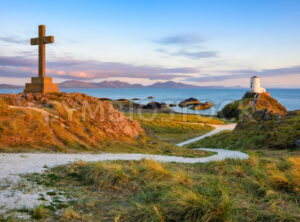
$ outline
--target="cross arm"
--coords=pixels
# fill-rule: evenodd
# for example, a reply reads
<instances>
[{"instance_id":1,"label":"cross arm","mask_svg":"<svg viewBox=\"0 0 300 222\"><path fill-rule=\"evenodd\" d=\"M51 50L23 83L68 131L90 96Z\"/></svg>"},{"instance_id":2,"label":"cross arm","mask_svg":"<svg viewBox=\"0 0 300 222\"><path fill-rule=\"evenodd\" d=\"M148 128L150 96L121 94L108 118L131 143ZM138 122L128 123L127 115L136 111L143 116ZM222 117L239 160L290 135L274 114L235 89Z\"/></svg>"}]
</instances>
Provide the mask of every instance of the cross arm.
<instances>
[{"instance_id":1,"label":"cross arm","mask_svg":"<svg viewBox=\"0 0 300 222\"><path fill-rule=\"evenodd\" d=\"M54 43L54 36L45 36L47 37L32 38L31 41L31 45L36 45L43 44Z\"/></svg>"}]
</instances>

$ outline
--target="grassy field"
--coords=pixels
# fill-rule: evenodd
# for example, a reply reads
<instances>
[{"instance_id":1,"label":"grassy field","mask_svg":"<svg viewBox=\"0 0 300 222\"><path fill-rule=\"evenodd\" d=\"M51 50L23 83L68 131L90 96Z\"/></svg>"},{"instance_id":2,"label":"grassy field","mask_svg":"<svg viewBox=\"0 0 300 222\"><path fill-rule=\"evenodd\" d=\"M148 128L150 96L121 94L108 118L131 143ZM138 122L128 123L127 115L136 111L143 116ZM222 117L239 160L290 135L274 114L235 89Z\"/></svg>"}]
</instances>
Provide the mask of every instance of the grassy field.
<instances>
[{"instance_id":1,"label":"grassy field","mask_svg":"<svg viewBox=\"0 0 300 222\"><path fill-rule=\"evenodd\" d=\"M131 138L117 131L123 131L117 128L119 122L108 121L109 115L112 111L116 112L115 118L123 118L128 121L126 117L122 117L122 114L114 110L109 110L110 106L100 103L101 107L107 111L101 113L105 121L96 122L100 118L96 118L99 114L95 112L95 120L87 115L83 122L82 117L83 108L80 105L78 109L72 111L72 118L68 119L68 109L55 101L59 99L59 96L54 97L51 107L35 107L36 110L28 108L9 108L9 102L0 98L0 152L63 152L67 153L82 152L99 153L103 152L118 153L137 153L158 154L184 156L195 156L199 157L209 155L209 153L204 151L195 151L188 149L183 149L142 133L136 138ZM83 96L81 93L77 95L66 95L71 102ZM91 109L98 104L93 101L89 101L91 105ZM42 112L46 113L47 121ZM202 132L207 132L201 127ZM89 99L96 99L91 97L86 97ZM176 127L180 127L179 123Z\"/></svg>"},{"instance_id":2,"label":"grassy field","mask_svg":"<svg viewBox=\"0 0 300 222\"><path fill-rule=\"evenodd\" d=\"M152 136L160 140L175 144L184 141L204 134L214 129L212 127L205 124L224 124L223 120L216 118L197 115L178 114L170 113L172 114L160 113L155 113L151 114L147 113L134 114L130 113L125 113L126 116L131 119L137 120L146 131Z\"/></svg>"},{"instance_id":3,"label":"grassy field","mask_svg":"<svg viewBox=\"0 0 300 222\"><path fill-rule=\"evenodd\" d=\"M229 160L204 164L177 164L173 163L163 164L147 160L137 161L125 161L98 163L88 163L80 162L71 165L53 169L41 175L37 174L28 176L28 180L44 185L55 191L47 194L53 196L63 193L72 200L66 202L56 199L49 206L42 205L34 210L27 211L33 218L52 221L147 221L234 221L299 221L300 217L299 205L300 197L300 160L299 153L292 153L285 151L267 152L250 152L251 157L247 160Z\"/></svg>"},{"instance_id":4,"label":"grassy field","mask_svg":"<svg viewBox=\"0 0 300 222\"><path fill-rule=\"evenodd\" d=\"M195 143L189 145L187 146L191 148L200 147L217 147L231 148L243 150L254 149L296 149L294 144L297 139L300 139L300 114L299 112L293 116L285 116L279 119L273 119L266 121L252 121L241 123L237 127L233 132L225 131L213 136L204 139Z\"/></svg>"},{"instance_id":5,"label":"grassy field","mask_svg":"<svg viewBox=\"0 0 300 222\"><path fill-rule=\"evenodd\" d=\"M101 152L124 152L131 153L136 152L195 157L209 155L205 152L188 149L194 147L207 147L236 148L246 151L250 157L246 160L230 160L201 164L160 163L148 160L134 161L118 161L89 163L81 162L46 170L43 174L26 175L27 180L36 185L45 187L51 191L40 195L40 200L52 199L49 204L43 204L35 209L17 209L10 212L11 216L5 220L0 214L0 221L18 221L13 215L19 213L28 214L33 220L40 221L111 221L162 222L185 221L197 222L232 221L300 221L300 150L295 149L292 144L299 135L299 114L261 122L243 122L234 132L224 132L182 148L177 147L167 142L176 143L212 130L207 124L225 124L221 119L192 115L172 114L135 114L127 113L127 117L139 121L149 134L140 137L135 141L126 142L106 141L102 142ZM14 126L2 119L0 129L8 126L14 130ZM26 115L33 120L42 121L42 116L34 116ZM8 109L3 106L0 112L20 112ZM23 189L24 184L20 184L16 189ZM60 197L65 195L66 199Z\"/></svg>"}]
</instances>

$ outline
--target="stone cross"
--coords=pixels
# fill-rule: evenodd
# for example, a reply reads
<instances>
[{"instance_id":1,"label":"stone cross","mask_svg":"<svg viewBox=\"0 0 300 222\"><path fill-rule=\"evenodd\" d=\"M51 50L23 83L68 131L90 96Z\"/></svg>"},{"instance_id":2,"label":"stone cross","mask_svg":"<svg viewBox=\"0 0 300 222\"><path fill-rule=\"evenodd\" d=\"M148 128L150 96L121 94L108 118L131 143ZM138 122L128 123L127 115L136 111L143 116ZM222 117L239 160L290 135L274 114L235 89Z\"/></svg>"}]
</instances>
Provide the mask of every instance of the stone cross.
<instances>
[{"instance_id":1,"label":"stone cross","mask_svg":"<svg viewBox=\"0 0 300 222\"><path fill-rule=\"evenodd\" d=\"M39 36L40 37L31 39L31 45L38 45L39 47L39 54L38 58L39 64L38 68L39 76L37 77L32 77L31 79L31 83L26 83L24 91L24 93L59 93L59 91L58 84L54 83L52 83L52 77L46 77L45 74L45 44L50 43L54 43L54 37L52 36L45 36L45 25L40 25L39 28Z\"/></svg>"},{"instance_id":2,"label":"stone cross","mask_svg":"<svg viewBox=\"0 0 300 222\"><path fill-rule=\"evenodd\" d=\"M32 38L31 41L31 45L39 45L39 63L38 69L40 79L45 77L45 44L52 43L54 43L54 36L45 36L45 25L39 25L39 37L37 38Z\"/></svg>"}]
</instances>

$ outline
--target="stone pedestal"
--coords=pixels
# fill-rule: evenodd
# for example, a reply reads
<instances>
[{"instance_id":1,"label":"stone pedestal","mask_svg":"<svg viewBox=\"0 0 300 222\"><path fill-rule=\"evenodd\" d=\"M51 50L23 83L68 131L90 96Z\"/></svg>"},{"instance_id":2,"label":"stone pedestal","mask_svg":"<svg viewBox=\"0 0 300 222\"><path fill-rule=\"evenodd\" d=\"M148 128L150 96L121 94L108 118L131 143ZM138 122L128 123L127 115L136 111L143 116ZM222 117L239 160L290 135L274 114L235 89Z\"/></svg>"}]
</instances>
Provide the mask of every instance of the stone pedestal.
<instances>
[{"instance_id":1,"label":"stone pedestal","mask_svg":"<svg viewBox=\"0 0 300 222\"><path fill-rule=\"evenodd\" d=\"M32 77L31 79L31 83L26 83L24 93L59 93L60 91L59 92L58 84L54 83L52 83L52 77Z\"/></svg>"}]
</instances>

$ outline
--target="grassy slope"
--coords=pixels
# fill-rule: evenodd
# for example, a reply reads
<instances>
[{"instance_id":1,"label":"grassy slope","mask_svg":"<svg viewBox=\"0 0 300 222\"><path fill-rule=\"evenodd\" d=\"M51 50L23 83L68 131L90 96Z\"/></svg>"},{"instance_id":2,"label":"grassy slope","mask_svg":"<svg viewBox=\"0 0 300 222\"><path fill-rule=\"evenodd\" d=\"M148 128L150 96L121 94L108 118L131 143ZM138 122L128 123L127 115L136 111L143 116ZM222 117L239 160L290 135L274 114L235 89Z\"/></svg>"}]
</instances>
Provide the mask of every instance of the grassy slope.
<instances>
[{"instance_id":1,"label":"grassy slope","mask_svg":"<svg viewBox=\"0 0 300 222\"><path fill-rule=\"evenodd\" d=\"M224 124L223 120L216 118L208 117L197 115L174 114L156 113L151 114L147 113L136 114L129 113L125 114L131 119L137 120L146 131L151 135L159 139L173 144L181 142L204 134L214 129L212 127L205 124Z\"/></svg>"},{"instance_id":2,"label":"grassy slope","mask_svg":"<svg viewBox=\"0 0 300 222\"><path fill-rule=\"evenodd\" d=\"M97 153L101 152L124 153L139 153L158 154L184 156L190 157L195 156L199 157L209 155L209 153L204 151L195 151L188 149L183 149L173 145L146 135L142 135L135 140L131 139L120 141L115 139L107 138L99 130L94 122L86 120L83 124L80 119L82 110L79 109L73 112L73 116L72 121L68 121L67 113L65 109L58 104L51 108L38 108L44 110L50 114L49 122L45 122L43 115L39 112L28 109L17 109L9 108L6 102L0 99L0 152L90 152ZM60 116L59 120L56 116Z\"/></svg>"},{"instance_id":3,"label":"grassy slope","mask_svg":"<svg viewBox=\"0 0 300 222\"><path fill-rule=\"evenodd\" d=\"M74 221L215 221L297 221L300 217L299 207L300 195L300 158L291 156L285 150L275 154L268 152L259 156L252 153L249 160L229 160L204 164L162 164L145 160L136 162L132 161L128 162L123 161L102 163L85 163L81 162L68 166L54 169L41 175L30 175L29 179L54 189L57 193L61 190L77 200L66 203L53 202L51 206L45 207L41 206L31 213L34 217L43 217L51 220Z\"/></svg>"},{"instance_id":4,"label":"grassy slope","mask_svg":"<svg viewBox=\"0 0 300 222\"><path fill-rule=\"evenodd\" d=\"M202 140L189 145L190 148L197 147L219 147L241 149L293 149L293 144L296 140L300 138L300 114L294 116L286 116L279 120L278 119L258 122L254 121L254 122L243 123L241 127L236 130L232 132L222 132L218 134L211 137L206 138Z\"/></svg>"}]
</instances>

